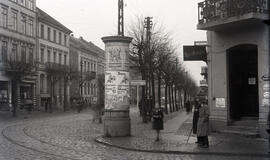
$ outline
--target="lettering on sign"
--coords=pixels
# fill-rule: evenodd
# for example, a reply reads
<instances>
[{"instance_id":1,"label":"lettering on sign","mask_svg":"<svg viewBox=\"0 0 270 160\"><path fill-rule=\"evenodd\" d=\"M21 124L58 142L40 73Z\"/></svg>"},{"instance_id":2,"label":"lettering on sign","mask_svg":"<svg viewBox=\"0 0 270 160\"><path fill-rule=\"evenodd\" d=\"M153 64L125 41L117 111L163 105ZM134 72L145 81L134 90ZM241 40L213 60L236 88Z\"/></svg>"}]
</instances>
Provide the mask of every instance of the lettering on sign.
<instances>
[{"instance_id":1,"label":"lettering on sign","mask_svg":"<svg viewBox=\"0 0 270 160\"><path fill-rule=\"evenodd\" d=\"M226 108L225 98L216 98L216 107L219 108Z\"/></svg>"}]
</instances>

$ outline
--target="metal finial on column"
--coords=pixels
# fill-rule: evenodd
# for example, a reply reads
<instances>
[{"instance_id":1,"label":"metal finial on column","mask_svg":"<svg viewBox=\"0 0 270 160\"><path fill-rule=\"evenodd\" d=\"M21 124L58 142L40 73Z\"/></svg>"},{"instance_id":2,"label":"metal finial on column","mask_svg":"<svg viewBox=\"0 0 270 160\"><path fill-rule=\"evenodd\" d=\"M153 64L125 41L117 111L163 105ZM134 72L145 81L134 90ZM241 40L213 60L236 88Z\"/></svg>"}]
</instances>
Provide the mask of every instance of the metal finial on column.
<instances>
[{"instance_id":1,"label":"metal finial on column","mask_svg":"<svg viewBox=\"0 0 270 160\"><path fill-rule=\"evenodd\" d=\"M123 5L124 7L123 3L124 4L123 0L118 0L118 35L120 36L124 36L124 10Z\"/></svg>"}]
</instances>

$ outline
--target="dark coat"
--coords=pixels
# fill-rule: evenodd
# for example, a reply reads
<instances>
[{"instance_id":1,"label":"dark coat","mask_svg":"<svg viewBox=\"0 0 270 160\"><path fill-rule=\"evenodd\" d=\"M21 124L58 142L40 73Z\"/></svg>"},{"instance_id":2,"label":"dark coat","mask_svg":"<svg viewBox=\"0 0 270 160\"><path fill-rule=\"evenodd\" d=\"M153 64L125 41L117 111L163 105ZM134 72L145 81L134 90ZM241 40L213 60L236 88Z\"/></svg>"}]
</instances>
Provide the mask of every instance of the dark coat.
<instances>
[{"instance_id":1,"label":"dark coat","mask_svg":"<svg viewBox=\"0 0 270 160\"><path fill-rule=\"evenodd\" d=\"M206 104L205 107L203 104L199 109L199 117L197 125L197 136L199 137L204 136L208 136L210 131L209 128L209 108Z\"/></svg>"},{"instance_id":2,"label":"dark coat","mask_svg":"<svg viewBox=\"0 0 270 160\"><path fill-rule=\"evenodd\" d=\"M267 125L267 131L269 135L270 133L270 111L268 111Z\"/></svg>"},{"instance_id":3,"label":"dark coat","mask_svg":"<svg viewBox=\"0 0 270 160\"><path fill-rule=\"evenodd\" d=\"M192 125L193 129L192 127L193 133L194 134L198 133L197 132L197 125L199 117L199 104L197 103L194 104L193 120L193 127Z\"/></svg>"},{"instance_id":4,"label":"dark coat","mask_svg":"<svg viewBox=\"0 0 270 160\"><path fill-rule=\"evenodd\" d=\"M153 121L152 125L153 129L158 130L162 130L164 129L163 122L163 117L164 117L163 113L161 109L158 109L153 111L153 116L152 114Z\"/></svg>"}]
</instances>

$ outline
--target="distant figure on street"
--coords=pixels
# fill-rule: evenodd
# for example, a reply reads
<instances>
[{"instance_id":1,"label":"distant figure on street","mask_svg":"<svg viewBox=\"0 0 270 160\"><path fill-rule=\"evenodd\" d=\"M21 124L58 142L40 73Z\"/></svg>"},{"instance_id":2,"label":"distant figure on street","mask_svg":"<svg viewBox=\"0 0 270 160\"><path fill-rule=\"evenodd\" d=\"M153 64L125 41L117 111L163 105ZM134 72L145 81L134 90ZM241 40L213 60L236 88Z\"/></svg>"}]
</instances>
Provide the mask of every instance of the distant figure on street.
<instances>
[{"instance_id":1,"label":"distant figure on street","mask_svg":"<svg viewBox=\"0 0 270 160\"><path fill-rule=\"evenodd\" d=\"M209 146L208 136L209 134L209 109L208 105L207 100L203 100L202 103L201 107L199 109L199 117L197 125L197 136L199 140L199 146L203 147L204 148L208 148Z\"/></svg>"},{"instance_id":2,"label":"distant figure on street","mask_svg":"<svg viewBox=\"0 0 270 160\"><path fill-rule=\"evenodd\" d=\"M84 102L83 98L79 98L79 100L77 100L77 105L76 103L77 107L77 112L80 113L83 107L84 103Z\"/></svg>"},{"instance_id":3,"label":"distant figure on street","mask_svg":"<svg viewBox=\"0 0 270 160\"><path fill-rule=\"evenodd\" d=\"M160 137L160 130L163 130L164 129L163 122L163 116L164 118L163 112L161 108L155 108L153 111L153 116L152 114L153 119L153 123L152 125L153 129L155 129L157 133L156 140L157 141L159 141Z\"/></svg>"},{"instance_id":4,"label":"distant figure on street","mask_svg":"<svg viewBox=\"0 0 270 160\"><path fill-rule=\"evenodd\" d=\"M199 117L199 110L200 106L199 99L196 97L194 101L194 105L193 120L193 124L192 126L193 134L197 134L197 125ZM199 140L197 136L197 141L194 143L199 143L200 140Z\"/></svg>"},{"instance_id":5,"label":"distant figure on street","mask_svg":"<svg viewBox=\"0 0 270 160\"><path fill-rule=\"evenodd\" d=\"M186 105L186 112L189 113L190 113L191 109L191 104L189 100L187 101L185 107Z\"/></svg>"}]
</instances>

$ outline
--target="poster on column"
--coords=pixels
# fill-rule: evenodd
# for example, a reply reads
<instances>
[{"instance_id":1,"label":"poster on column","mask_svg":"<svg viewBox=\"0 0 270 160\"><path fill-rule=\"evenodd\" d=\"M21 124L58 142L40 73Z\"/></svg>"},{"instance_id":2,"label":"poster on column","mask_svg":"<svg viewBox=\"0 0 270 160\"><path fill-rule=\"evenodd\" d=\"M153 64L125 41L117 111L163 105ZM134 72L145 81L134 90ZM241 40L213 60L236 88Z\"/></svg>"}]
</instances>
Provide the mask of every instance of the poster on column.
<instances>
[{"instance_id":1,"label":"poster on column","mask_svg":"<svg viewBox=\"0 0 270 160\"><path fill-rule=\"evenodd\" d=\"M117 46L119 47L115 47L107 48L106 52L107 52L108 65L108 69L111 70L128 70L129 68L129 63L128 58L129 50L124 48L126 47L124 46Z\"/></svg>"},{"instance_id":2,"label":"poster on column","mask_svg":"<svg viewBox=\"0 0 270 160\"><path fill-rule=\"evenodd\" d=\"M105 78L105 109L110 110L127 110L129 106L129 72L119 71L106 71Z\"/></svg>"}]
</instances>

